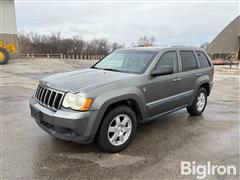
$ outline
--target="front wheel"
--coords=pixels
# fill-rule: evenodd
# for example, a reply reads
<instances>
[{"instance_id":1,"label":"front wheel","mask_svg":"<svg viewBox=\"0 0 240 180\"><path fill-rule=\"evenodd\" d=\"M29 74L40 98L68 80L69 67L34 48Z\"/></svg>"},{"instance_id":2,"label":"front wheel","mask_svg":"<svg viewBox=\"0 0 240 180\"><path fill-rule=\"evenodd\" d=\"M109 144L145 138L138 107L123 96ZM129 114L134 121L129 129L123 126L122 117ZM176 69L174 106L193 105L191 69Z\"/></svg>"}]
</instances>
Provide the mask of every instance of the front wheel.
<instances>
[{"instance_id":1,"label":"front wheel","mask_svg":"<svg viewBox=\"0 0 240 180\"><path fill-rule=\"evenodd\" d=\"M121 151L127 147L133 138L134 134L135 134L137 125L136 116L134 112L130 107L124 106L120 106L118 107L113 109L106 115L100 128L99 132L97 136L97 144L100 149L107 152L111 152L112 153Z\"/></svg>"},{"instance_id":2,"label":"front wheel","mask_svg":"<svg viewBox=\"0 0 240 180\"><path fill-rule=\"evenodd\" d=\"M207 102L207 93L205 88L200 88L195 99L194 100L192 105L188 107L187 106L187 110L189 114L194 116L198 116L202 114L206 106Z\"/></svg>"},{"instance_id":3,"label":"front wheel","mask_svg":"<svg viewBox=\"0 0 240 180\"><path fill-rule=\"evenodd\" d=\"M0 65L7 64L9 59L9 54L7 50L3 48L0 47Z\"/></svg>"}]
</instances>

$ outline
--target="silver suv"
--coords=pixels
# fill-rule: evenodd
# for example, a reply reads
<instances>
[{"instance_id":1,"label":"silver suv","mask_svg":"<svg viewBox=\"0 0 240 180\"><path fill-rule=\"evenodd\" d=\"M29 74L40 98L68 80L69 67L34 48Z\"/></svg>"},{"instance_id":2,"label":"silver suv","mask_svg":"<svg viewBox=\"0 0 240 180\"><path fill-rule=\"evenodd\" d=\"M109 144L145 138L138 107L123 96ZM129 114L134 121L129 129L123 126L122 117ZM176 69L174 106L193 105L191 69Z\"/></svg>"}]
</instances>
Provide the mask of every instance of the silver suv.
<instances>
[{"instance_id":1,"label":"silver suv","mask_svg":"<svg viewBox=\"0 0 240 180\"><path fill-rule=\"evenodd\" d=\"M107 56L88 69L52 75L41 80L35 94L30 100L31 114L42 129L52 135L62 139L82 143L89 143L95 140L99 148L104 151L111 152L117 152L122 150L127 147L135 134L138 123L145 123L164 115L186 107L189 113L194 116L201 115L205 108L213 83L213 75L214 69L208 56L202 49L182 47L174 47L172 48L133 48L117 50Z\"/></svg>"}]
</instances>

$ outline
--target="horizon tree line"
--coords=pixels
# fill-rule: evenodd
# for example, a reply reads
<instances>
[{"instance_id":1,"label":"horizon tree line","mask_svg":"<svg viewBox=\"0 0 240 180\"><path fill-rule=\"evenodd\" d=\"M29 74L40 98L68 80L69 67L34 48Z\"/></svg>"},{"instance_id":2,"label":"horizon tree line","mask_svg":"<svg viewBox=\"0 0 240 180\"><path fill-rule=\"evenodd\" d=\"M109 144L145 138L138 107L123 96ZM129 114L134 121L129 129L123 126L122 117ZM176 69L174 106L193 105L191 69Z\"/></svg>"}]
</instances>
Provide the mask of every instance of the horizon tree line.
<instances>
[{"instance_id":1,"label":"horizon tree line","mask_svg":"<svg viewBox=\"0 0 240 180\"><path fill-rule=\"evenodd\" d=\"M80 36L74 36L71 38L66 38L62 37L60 32L52 33L49 35L44 34L40 34L33 32L20 32L18 35L19 52L23 54L62 54L69 55L73 54L92 55L105 55L117 49L125 47L125 44L121 44L117 42L111 43L108 39L104 38L95 38L91 40L85 40ZM136 47L140 47L155 46L156 39L153 35L152 37L142 36L135 43L131 44ZM208 44L207 42L199 46L205 49Z\"/></svg>"}]
</instances>

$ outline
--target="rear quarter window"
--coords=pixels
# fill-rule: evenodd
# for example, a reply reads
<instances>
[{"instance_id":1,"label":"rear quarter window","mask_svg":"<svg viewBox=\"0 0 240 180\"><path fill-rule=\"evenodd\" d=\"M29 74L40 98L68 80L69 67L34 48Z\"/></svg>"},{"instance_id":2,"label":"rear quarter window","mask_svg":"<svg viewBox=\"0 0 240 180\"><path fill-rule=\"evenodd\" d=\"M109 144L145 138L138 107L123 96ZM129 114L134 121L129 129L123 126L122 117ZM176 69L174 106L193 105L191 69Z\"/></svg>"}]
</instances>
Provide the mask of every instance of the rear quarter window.
<instances>
[{"instance_id":1,"label":"rear quarter window","mask_svg":"<svg viewBox=\"0 0 240 180\"><path fill-rule=\"evenodd\" d=\"M196 51L198 60L199 60L200 67L203 68L210 67L211 66L207 57L204 52L200 51Z\"/></svg>"}]
</instances>

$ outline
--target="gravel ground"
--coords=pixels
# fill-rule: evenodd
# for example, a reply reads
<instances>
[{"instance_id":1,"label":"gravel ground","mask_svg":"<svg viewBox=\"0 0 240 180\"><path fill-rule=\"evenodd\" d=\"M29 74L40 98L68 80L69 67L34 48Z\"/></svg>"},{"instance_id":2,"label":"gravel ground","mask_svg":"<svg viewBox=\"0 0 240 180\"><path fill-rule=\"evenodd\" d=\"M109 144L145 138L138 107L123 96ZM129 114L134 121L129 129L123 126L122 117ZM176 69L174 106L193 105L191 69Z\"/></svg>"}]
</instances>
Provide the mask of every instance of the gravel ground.
<instances>
[{"instance_id":1,"label":"gravel ground","mask_svg":"<svg viewBox=\"0 0 240 180\"><path fill-rule=\"evenodd\" d=\"M1 175L2 179L61 179L65 178L74 179L127 179L131 178L136 179L174 179L178 178L187 179L192 179L196 177L191 175L187 176L180 175L180 165L181 161L194 161L198 164L206 164L209 160L212 164L219 165L235 165L239 171L240 164L239 149L240 141L239 135L240 129L239 118L239 75L240 69L235 67L231 70L225 66L217 66L215 70L214 85L213 90L209 98L207 107L203 115L199 117L190 117L185 109L176 112L146 124L139 126L134 140L128 148L120 153L116 154L101 153L96 149L94 144L84 145L59 140L49 135L39 128L30 115L29 104L29 100L37 86L39 79L52 73L69 71L91 66L95 61L71 60L35 59L31 60L18 59L10 61L9 64L0 67L1 71L1 95L0 99L1 107ZM206 176L210 179L239 179L239 175L225 176L227 175Z\"/></svg>"}]
</instances>

